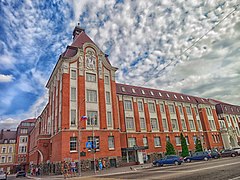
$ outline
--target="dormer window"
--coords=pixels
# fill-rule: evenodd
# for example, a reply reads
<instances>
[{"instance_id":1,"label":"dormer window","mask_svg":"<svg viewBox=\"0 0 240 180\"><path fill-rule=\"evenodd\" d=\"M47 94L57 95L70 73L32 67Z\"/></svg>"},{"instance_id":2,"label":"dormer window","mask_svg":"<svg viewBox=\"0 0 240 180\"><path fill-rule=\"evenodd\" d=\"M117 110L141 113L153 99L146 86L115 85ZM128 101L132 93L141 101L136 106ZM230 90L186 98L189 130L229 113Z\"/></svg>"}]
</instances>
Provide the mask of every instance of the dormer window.
<instances>
[{"instance_id":1,"label":"dormer window","mask_svg":"<svg viewBox=\"0 0 240 180\"><path fill-rule=\"evenodd\" d=\"M162 96L161 92L159 92L159 96Z\"/></svg>"},{"instance_id":2,"label":"dormer window","mask_svg":"<svg viewBox=\"0 0 240 180\"><path fill-rule=\"evenodd\" d=\"M150 92L150 93L153 97L154 93L151 91Z\"/></svg>"},{"instance_id":3,"label":"dormer window","mask_svg":"<svg viewBox=\"0 0 240 180\"><path fill-rule=\"evenodd\" d=\"M237 112L239 112L239 109L237 107Z\"/></svg>"},{"instance_id":4,"label":"dormer window","mask_svg":"<svg viewBox=\"0 0 240 180\"><path fill-rule=\"evenodd\" d=\"M231 106L231 110L233 113L233 108Z\"/></svg>"},{"instance_id":5,"label":"dormer window","mask_svg":"<svg viewBox=\"0 0 240 180\"><path fill-rule=\"evenodd\" d=\"M225 105L225 111L227 111L227 107Z\"/></svg>"},{"instance_id":6,"label":"dormer window","mask_svg":"<svg viewBox=\"0 0 240 180\"><path fill-rule=\"evenodd\" d=\"M125 88L123 87L122 86L122 91L125 92Z\"/></svg>"},{"instance_id":7,"label":"dormer window","mask_svg":"<svg viewBox=\"0 0 240 180\"><path fill-rule=\"evenodd\" d=\"M183 96L180 96L182 100L184 100Z\"/></svg>"},{"instance_id":8,"label":"dormer window","mask_svg":"<svg viewBox=\"0 0 240 180\"><path fill-rule=\"evenodd\" d=\"M168 98L170 97L168 93L166 94Z\"/></svg>"},{"instance_id":9,"label":"dormer window","mask_svg":"<svg viewBox=\"0 0 240 180\"><path fill-rule=\"evenodd\" d=\"M174 93L174 98L177 99L177 97Z\"/></svg>"},{"instance_id":10,"label":"dormer window","mask_svg":"<svg viewBox=\"0 0 240 180\"><path fill-rule=\"evenodd\" d=\"M204 101L204 99L200 99L202 100L203 103Z\"/></svg>"},{"instance_id":11,"label":"dormer window","mask_svg":"<svg viewBox=\"0 0 240 180\"><path fill-rule=\"evenodd\" d=\"M145 94L144 90L141 90L142 94Z\"/></svg>"},{"instance_id":12,"label":"dormer window","mask_svg":"<svg viewBox=\"0 0 240 180\"><path fill-rule=\"evenodd\" d=\"M135 93L136 93L135 89L132 89L132 92Z\"/></svg>"},{"instance_id":13,"label":"dormer window","mask_svg":"<svg viewBox=\"0 0 240 180\"><path fill-rule=\"evenodd\" d=\"M190 99L187 95L187 98L190 102Z\"/></svg>"}]
</instances>

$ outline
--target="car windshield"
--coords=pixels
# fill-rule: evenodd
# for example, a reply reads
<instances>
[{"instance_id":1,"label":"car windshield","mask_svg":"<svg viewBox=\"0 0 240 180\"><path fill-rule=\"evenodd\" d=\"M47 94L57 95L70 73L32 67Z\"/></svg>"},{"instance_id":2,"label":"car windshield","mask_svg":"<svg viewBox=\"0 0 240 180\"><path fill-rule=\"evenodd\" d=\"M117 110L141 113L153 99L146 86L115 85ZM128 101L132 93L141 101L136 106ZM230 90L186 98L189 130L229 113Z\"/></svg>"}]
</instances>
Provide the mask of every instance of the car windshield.
<instances>
[{"instance_id":1,"label":"car windshield","mask_svg":"<svg viewBox=\"0 0 240 180\"><path fill-rule=\"evenodd\" d=\"M4 174L4 172L2 171L0 171L0 175Z\"/></svg>"}]
</instances>

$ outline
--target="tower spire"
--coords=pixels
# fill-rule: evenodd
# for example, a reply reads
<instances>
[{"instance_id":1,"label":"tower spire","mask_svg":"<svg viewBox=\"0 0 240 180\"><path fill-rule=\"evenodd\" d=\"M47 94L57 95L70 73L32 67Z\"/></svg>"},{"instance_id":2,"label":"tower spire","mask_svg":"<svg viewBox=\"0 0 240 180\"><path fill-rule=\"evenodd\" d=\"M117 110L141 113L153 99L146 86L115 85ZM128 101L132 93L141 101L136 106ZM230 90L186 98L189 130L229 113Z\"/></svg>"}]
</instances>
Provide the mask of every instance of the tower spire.
<instances>
[{"instance_id":1,"label":"tower spire","mask_svg":"<svg viewBox=\"0 0 240 180\"><path fill-rule=\"evenodd\" d=\"M75 26L73 33L73 39L75 39L77 35L79 35L82 31L85 32L85 29L81 28L80 26L80 22L78 22L77 26Z\"/></svg>"}]
</instances>

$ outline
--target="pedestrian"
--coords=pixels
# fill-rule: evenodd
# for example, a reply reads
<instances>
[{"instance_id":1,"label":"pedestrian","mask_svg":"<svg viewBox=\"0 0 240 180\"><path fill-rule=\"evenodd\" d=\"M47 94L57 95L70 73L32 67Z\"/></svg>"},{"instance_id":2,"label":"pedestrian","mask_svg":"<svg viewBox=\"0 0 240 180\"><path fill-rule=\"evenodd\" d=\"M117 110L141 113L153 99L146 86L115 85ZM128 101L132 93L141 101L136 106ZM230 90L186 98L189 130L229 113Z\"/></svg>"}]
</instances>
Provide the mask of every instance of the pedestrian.
<instances>
[{"instance_id":1,"label":"pedestrian","mask_svg":"<svg viewBox=\"0 0 240 180\"><path fill-rule=\"evenodd\" d=\"M72 162L70 163L71 177L74 176L76 176L76 164L72 159Z\"/></svg>"},{"instance_id":2,"label":"pedestrian","mask_svg":"<svg viewBox=\"0 0 240 180\"><path fill-rule=\"evenodd\" d=\"M100 170L99 169L99 164L97 159L96 158L95 163L96 171Z\"/></svg>"},{"instance_id":3,"label":"pedestrian","mask_svg":"<svg viewBox=\"0 0 240 180\"><path fill-rule=\"evenodd\" d=\"M63 169L64 179L68 178L68 167L69 167L67 162L65 160L63 164Z\"/></svg>"},{"instance_id":4,"label":"pedestrian","mask_svg":"<svg viewBox=\"0 0 240 180\"><path fill-rule=\"evenodd\" d=\"M38 172L39 170L37 166L35 170L36 176L38 176Z\"/></svg>"},{"instance_id":5,"label":"pedestrian","mask_svg":"<svg viewBox=\"0 0 240 180\"><path fill-rule=\"evenodd\" d=\"M106 162L103 158L102 162L103 168L106 168Z\"/></svg>"},{"instance_id":6,"label":"pedestrian","mask_svg":"<svg viewBox=\"0 0 240 180\"><path fill-rule=\"evenodd\" d=\"M103 166L101 160L99 160L99 170L102 170Z\"/></svg>"}]
</instances>

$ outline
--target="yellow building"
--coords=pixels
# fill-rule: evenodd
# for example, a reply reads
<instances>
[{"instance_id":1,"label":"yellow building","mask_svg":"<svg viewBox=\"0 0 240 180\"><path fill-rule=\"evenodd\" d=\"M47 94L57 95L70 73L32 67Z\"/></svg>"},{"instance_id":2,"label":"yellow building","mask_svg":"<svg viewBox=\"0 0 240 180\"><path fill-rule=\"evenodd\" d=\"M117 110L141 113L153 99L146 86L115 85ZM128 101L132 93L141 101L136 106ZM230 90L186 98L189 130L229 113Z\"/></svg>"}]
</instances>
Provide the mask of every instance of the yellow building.
<instances>
[{"instance_id":1,"label":"yellow building","mask_svg":"<svg viewBox=\"0 0 240 180\"><path fill-rule=\"evenodd\" d=\"M10 173L15 173L15 155L16 137L16 131L5 130L1 130L0 137L0 170Z\"/></svg>"}]
</instances>

